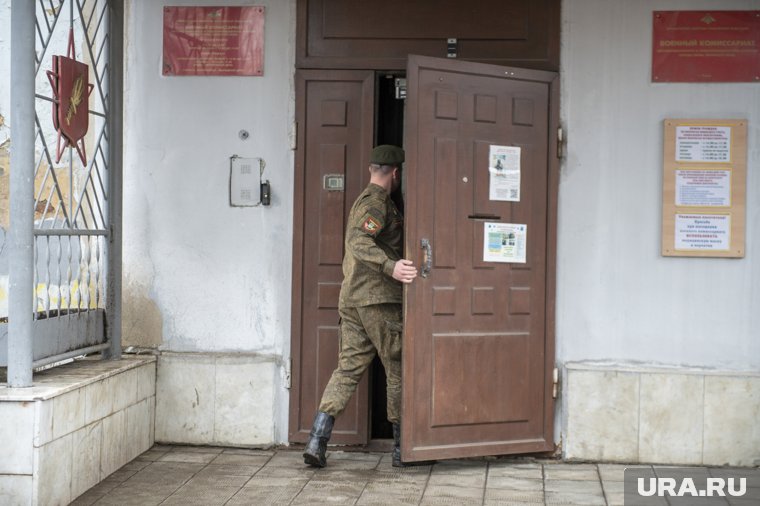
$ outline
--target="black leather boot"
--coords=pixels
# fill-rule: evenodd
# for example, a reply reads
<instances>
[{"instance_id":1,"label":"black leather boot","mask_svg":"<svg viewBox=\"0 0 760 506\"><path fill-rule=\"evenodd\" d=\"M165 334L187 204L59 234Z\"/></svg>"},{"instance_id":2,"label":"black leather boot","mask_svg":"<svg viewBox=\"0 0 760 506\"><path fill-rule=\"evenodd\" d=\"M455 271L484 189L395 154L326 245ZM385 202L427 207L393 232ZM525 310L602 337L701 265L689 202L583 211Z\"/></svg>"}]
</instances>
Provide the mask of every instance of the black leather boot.
<instances>
[{"instance_id":1,"label":"black leather boot","mask_svg":"<svg viewBox=\"0 0 760 506\"><path fill-rule=\"evenodd\" d=\"M434 464L436 462L434 461L403 462L401 458L400 443L400 434L401 436L400 424L396 423L393 423L394 448L392 454L392 467L406 467L430 465Z\"/></svg>"},{"instance_id":2,"label":"black leather boot","mask_svg":"<svg viewBox=\"0 0 760 506\"><path fill-rule=\"evenodd\" d=\"M334 423L334 417L321 411L316 414L310 434L310 438L305 448L303 455L305 464L315 467L325 467L326 463L326 451L327 443L330 438Z\"/></svg>"}]
</instances>

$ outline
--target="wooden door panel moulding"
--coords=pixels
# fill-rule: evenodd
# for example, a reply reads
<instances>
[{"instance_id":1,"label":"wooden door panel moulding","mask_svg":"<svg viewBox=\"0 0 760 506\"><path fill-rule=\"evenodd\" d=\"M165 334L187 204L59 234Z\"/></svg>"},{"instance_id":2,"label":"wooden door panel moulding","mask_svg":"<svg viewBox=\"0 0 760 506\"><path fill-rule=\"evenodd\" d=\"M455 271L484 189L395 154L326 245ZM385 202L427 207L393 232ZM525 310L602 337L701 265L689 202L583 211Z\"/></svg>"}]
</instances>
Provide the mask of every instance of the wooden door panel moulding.
<instances>
[{"instance_id":1,"label":"wooden door panel moulding","mask_svg":"<svg viewBox=\"0 0 760 506\"><path fill-rule=\"evenodd\" d=\"M478 0L464 6L461 1L447 0L387 0L383 2L357 2L353 0L297 0L297 19L296 66L300 68L351 68L385 70L405 68L407 55L414 54L445 58L449 51L448 39L455 38L456 59L555 71L559 69L560 0Z\"/></svg>"}]
</instances>

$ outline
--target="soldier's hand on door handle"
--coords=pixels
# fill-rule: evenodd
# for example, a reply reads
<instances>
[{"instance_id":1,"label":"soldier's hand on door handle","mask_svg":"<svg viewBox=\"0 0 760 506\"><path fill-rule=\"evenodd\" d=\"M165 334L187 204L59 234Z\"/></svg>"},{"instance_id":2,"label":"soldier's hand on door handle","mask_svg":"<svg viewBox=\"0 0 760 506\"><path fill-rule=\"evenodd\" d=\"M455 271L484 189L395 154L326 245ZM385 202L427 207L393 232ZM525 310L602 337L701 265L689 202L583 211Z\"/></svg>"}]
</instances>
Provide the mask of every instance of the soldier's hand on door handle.
<instances>
[{"instance_id":1,"label":"soldier's hand on door handle","mask_svg":"<svg viewBox=\"0 0 760 506\"><path fill-rule=\"evenodd\" d=\"M395 264L392 277L397 280L403 283L410 283L416 278L417 274L417 270L414 266L412 260L400 259Z\"/></svg>"}]
</instances>

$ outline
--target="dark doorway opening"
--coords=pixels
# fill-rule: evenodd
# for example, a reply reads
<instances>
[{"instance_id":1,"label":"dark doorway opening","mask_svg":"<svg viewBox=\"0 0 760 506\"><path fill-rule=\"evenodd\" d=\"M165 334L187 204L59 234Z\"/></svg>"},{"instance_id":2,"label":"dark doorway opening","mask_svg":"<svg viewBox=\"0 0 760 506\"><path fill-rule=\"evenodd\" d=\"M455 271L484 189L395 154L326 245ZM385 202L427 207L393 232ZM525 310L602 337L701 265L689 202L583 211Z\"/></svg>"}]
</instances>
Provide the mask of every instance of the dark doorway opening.
<instances>
[{"instance_id":1,"label":"dark doorway opening","mask_svg":"<svg viewBox=\"0 0 760 506\"><path fill-rule=\"evenodd\" d=\"M380 72L376 76L375 127L375 145L384 144L391 144L399 146L403 145L404 105L404 98L397 98L397 79L404 79L404 72ZM392 426L387 419L387 404L386 375L379 358L375 357L370 370L370 439L389 439L393 437ZM404 208L403 196L405 184L391 195L392 199L403 214Z\"/></svg>"}]
</instances>

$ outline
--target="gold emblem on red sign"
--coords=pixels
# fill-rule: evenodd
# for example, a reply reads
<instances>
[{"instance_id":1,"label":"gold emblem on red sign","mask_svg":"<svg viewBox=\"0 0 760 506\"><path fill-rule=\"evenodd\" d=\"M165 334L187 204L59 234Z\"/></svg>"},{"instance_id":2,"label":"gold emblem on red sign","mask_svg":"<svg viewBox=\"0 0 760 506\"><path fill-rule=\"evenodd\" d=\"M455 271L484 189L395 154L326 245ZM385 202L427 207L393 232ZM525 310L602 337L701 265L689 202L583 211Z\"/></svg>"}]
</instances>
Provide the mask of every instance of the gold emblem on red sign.
<instances>
[{"instance_id":1,"label":"gold emblem on red sign","mask_svg":"<svg viewBox=\"0 0 760 506\"><path fill-rule=\"evenodd\" d=\"M69 146L75 148L83 164L87 165L87 161L84 139L89 127L89 97L94 87L89 81L89 66L75 59L73 30L69 32L68 56L53 55L53 69L46 72L54 93L53 116L53 124L58 133L56 157L56 163L60 162L65 148Z\"/></svg>"},{"instance_id":2,"label":"gold emblem on red sign","mask_svg":"<svg viewBox=\"0 0 760 506\"><path fill-rule=\"evenodd\" d=\"M707 14L700 20L704 23L708 25L709 25L717 21L711 14Z\"/></svg>"}]
</instances>

